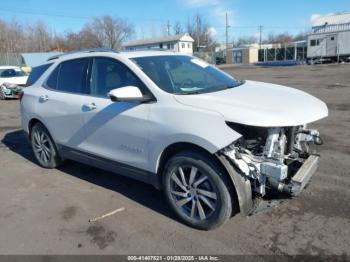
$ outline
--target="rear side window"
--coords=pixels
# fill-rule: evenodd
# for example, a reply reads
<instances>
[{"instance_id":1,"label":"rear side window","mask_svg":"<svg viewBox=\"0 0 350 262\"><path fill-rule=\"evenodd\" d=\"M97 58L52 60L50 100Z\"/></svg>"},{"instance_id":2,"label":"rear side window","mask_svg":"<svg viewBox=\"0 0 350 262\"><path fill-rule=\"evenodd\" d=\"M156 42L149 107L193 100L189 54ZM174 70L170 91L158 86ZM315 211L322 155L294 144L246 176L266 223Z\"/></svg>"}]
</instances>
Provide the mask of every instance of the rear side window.
<instances>
[{"instance_id":1,"label":"rear side window","mask_svg":"<svg viewBox=\"0 0 350 262\"><path fill-rule=\"evenodd\" d=\"M45 72L52 64L47 64L32 68L32 71L29 76L27 80L26 86L30 86L34 84Z\"/></svg>"},{"instance_id":2,"label":"rear side window","mask_svg":"<svg viewBox=\"0 0 350 262\"><path fill-rule=\"evenodd\" d=\"M47 87L60 91L72 93L80 93L87 94L87 80L86 76L89 62L89 58L85 58L81 59L77 59L63 62L58 66L56 68L51 74L46 83Z\"/></svg>"}]
</instances>

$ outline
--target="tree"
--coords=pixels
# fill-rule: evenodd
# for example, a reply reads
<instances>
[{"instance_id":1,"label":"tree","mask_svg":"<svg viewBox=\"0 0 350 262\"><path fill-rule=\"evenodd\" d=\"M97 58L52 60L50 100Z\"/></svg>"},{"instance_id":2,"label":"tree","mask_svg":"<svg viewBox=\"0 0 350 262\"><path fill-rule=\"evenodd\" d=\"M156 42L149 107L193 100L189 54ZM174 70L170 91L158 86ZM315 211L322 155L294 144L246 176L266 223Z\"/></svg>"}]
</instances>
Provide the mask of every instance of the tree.
<instances>
[{"instance_id":1,"label":"tree","mask_svg":"<svg viewBox=\"0 0 350 262\"><path fill-rule=\"evenodd\" d=\"M103 47L115 49L120 49L123 42L127 40L134 32L133 26L131 25L125 20L118 18L113 18L109 16L102 16L104 17L95 18L89 23L85 26L79 34L82 41L82 45L90 45L94 47Z\"/></svg>"},{"instance_id":2,"label":"tree","mask_svg":"<svg viewBox=\"0 0 350 262\"><path fill-rule=\"evenodd\" d=\"M291 42L294 40L293 36L287 32L283 33L277 34L271 33L269 34L267 38L264 42L267 43L281 43L283 44Z\"/></svg>"},{"instance_id":3,"label":"tree","mask_svg":"<svg viewBox=\"0 0 350 262\"><path fill-rule=\"evenodd\" d=\"M177 35L183 33L183 31L182 24L180 22L176 22L173 27L174 34Z\"/></svg>"},{"instance_id":4,"label":"tree","mask_svg":"<svg viewBox=\"0 0 350 262\"><path fill-rule=\"evenodd\" d=\"M46 52L51 50L53 37L46 23L42 22L37 22L36 24L27 26L25 35L26 51L33 52Z\"/></svg>"},{"instance_id":5,"label":"tree","mask_svg":"<svg viewBox=\"0 0 350 262\"><path fill-rule=\"evenodd\" d=\"M199 14L197 14L191 19L189 19L187 26L187 31L191 36L194 40L194 50L197 50L201 49L207 51L211 51L213 47L215 47L216 43L212 34L212 31L210 26L204 21L203 17Z\"/></svg>"},{"instance_id":6,"label":"tree","mask_svg":"<svg viewBox=\"0 0 350 262\"><path fill-rule=\"evenodd\" d=\"M258 42L257 41L256 37L250 36L245 36L238 38L237 41L233 41L233 47L240 47L246 45L254 44Z\"/></svg>"}]
</instances>

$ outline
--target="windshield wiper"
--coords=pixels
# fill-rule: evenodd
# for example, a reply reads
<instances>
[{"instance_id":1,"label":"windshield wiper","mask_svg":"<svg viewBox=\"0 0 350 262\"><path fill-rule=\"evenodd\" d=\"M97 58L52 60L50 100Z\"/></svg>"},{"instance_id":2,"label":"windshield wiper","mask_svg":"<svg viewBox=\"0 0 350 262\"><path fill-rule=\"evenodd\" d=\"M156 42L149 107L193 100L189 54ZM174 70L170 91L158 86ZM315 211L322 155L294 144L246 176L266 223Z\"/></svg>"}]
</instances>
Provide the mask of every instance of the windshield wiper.
<instances>
[{"instance_id":1,"label":"windshield wiper","mask_svg":"<svg viewBox=\"0 0 350 262\"><path fill-rule=\"evenodd\" d=\"M172 94L179 95L189 95L198 94L202 94L202 92L201 92L197 90L198 91L187 91L179 93L174 93Z\"/></svg>"}]
</instances>

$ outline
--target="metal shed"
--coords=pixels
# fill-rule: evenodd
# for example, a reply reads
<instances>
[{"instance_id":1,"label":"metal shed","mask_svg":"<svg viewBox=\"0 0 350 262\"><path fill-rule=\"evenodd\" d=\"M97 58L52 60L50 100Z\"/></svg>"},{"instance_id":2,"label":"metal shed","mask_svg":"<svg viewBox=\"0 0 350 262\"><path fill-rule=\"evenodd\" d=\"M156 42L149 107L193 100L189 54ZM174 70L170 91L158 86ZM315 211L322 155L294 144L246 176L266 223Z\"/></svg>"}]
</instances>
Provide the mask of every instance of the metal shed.
<instances>
[{"instance_id":1,"label":"metal shed","mask_svg":"<svg viewBox=\"0 0 350 262\"><path fill-rule=\"evenodd\" d=\"M22 60L22 65L25 66L30 67L34 67L39 65L45 62L49 58L56 55L62 54L62 52L47 52L43 53L23 53L21 54Z\"/></svg>"}]
</instances>

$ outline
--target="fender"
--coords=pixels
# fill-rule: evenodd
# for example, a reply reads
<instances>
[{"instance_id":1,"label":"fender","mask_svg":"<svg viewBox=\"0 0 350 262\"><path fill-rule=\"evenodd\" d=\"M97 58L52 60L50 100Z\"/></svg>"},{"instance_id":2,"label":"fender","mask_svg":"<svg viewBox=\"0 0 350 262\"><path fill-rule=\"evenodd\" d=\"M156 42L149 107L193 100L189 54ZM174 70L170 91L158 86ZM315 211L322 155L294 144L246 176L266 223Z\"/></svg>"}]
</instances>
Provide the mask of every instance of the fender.
<instances>
[{"instance_id":1,"label":"fender","mask_svg":"<svg viewBox=\"0 0 350 262\"><path fill-rule=\"evenodd\" d=\"M241 213L245 215L249 215L250 214L252 209L253 209L253 200L252 195L251 184L248 178L238 171L236 171L236 169L233 165L225 156L218 153L216 155L218 159L228 172L236 191L239 203L240 211Z\"/></svg>"}]
</instances>

